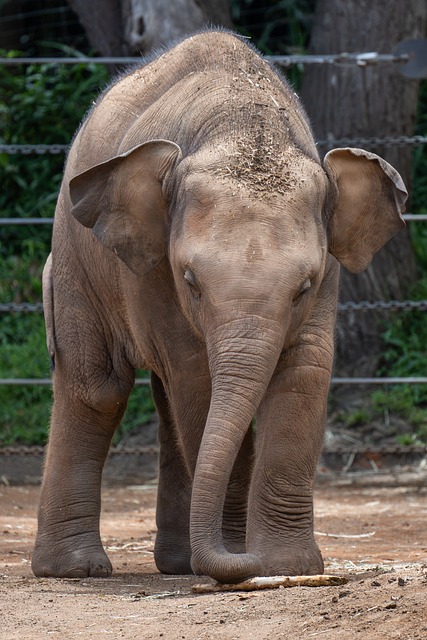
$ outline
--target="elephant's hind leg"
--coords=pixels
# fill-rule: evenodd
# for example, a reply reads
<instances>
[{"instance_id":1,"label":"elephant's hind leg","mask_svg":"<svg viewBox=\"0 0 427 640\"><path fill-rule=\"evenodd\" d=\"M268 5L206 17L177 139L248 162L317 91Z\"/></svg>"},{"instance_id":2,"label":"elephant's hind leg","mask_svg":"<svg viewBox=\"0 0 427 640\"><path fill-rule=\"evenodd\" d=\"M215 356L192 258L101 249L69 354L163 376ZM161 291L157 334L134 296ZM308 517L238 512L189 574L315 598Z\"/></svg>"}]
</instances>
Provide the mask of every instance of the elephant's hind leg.
<instances>
[{"instance_id":1,"label":"elephant's hind leg","mask_svg":"<svg viewBox=\"0 0 427 640\"><path fill-rule=\"evenodd\" d=\"M59 355L56 360L56 370L54 376L54 400L49 441L45 463L44 477L38 515L38 531L32 561L32 569L36 576L71 577L108 577L112 571L112 566L103 548L99 532L101 475L113 432L121 420L132 384L132 373L128 370L126 379L117 377L115 373L88 363L90 351L88 349L84 370L79 370L79 366L73 367Z\"/></svg>"}]
</instances>

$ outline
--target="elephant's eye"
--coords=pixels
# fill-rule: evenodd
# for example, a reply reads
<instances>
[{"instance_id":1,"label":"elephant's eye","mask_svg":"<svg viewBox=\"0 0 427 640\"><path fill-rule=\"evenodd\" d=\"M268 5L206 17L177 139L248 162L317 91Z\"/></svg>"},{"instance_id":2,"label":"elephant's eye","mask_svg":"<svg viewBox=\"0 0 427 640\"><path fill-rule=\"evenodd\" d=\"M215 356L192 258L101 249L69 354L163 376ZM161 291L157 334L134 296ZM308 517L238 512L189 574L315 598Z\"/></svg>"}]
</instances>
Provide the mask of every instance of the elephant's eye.
<instances>
[{"instance_id":1,"label":"elephant's eye","mask_svg":"<svg viewBox=\"0 0 427 640\"><path fill-rule=\"evenodd\" d=\"M200 299L201 295L201 292L196 279L195 274L191 270L187 268L184 272L184 278L191 292L192 296L196 299Z\"/></svg>"},{"instance_id":2,"label":"elephant's eye","mask_svg":"<svg viewBox=\"0 0 427 640\"><path fill-rule=\"evenodd\" d=\"M293 299L294 304L295 303L299 302L304 295L311 287L311 281L308 277L303 283L297 292Z\"/></svg>"}]
</instances>

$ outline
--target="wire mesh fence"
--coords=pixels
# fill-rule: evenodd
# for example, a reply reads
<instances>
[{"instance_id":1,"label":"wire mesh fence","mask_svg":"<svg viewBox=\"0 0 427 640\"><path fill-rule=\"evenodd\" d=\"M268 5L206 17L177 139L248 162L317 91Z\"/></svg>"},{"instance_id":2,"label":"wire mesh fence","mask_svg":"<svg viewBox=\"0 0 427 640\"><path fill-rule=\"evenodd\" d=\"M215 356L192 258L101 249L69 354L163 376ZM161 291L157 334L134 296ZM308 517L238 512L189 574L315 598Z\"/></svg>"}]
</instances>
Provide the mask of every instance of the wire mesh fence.
<instances>
[{"instance_id":1,"label":"wire mesh fence","mask_svg":"<svg viewBox=\"0 0 427 640\"><path fill-rule=\"evenodd\" d=\"M407 53L393 54L380 54L376 52L366 52L353 54L345 53L313 56L307 55L265 56L270 62L286 67L293 65L354 65L361 67L384 64L407 64L410 58ZM348 146L361 146L366 148L419 146L427 144L427 136L410 136L339 138L329 137L325 140L316 141L319 147L330 148ZM143 63L142 57L115 57L91 58L87 57L57 58L30 58L19 57L15 58L0 58L0 65L75 64L134 65ZM414 310L427 311L427 300L375 300L373 301L349 301L339 304L339 312L364 311L407 311ZM0 144L0 153L11 155L18 154L27 155L66 154L70 145L62 144ZM375 378L356 377L352 378L332 378L332 384L358 384L381 385L404 384L427 384L427 377L381 377ZM42 302L0 303L0 313L43 313ZM53 225L53 218L21 218L2 215L0 219L0 225ZM0 385L37 385L46 386L51 384L50 378L0 378ZM405 214L405 221L427 222L427 214ZM136 379L136 385L150 385L149 379Z\"/></svg>"}]
</instances>

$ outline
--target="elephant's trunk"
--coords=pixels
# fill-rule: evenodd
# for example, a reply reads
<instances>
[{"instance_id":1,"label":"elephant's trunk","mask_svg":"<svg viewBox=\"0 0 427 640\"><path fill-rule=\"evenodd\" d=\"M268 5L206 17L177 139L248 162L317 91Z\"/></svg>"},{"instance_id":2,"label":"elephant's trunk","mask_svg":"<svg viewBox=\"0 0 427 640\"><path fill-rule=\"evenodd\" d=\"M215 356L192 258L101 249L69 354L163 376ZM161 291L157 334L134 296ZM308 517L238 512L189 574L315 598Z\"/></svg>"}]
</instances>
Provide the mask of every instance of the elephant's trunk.
<instances>
[{"instance_id":1,"label":"elephant's trunk","mask_svg":"<svg viewBox=\"0 0 427 640\"><path fill-rule=\"evenodd\" d=\"M250 317L221 327L206 337L212 380L212 400L198 458L194 480L191 509L190 530L194 570L209 575L220 582L238 582L246 578L261 574L262 568L260 560L253 554L231 554L225 548L222 537L222 517L227 488L233 466L246 432L270 381L281 351L283 331L276 323L261 322L258 318Z\"/></svg>"}]
</instances>

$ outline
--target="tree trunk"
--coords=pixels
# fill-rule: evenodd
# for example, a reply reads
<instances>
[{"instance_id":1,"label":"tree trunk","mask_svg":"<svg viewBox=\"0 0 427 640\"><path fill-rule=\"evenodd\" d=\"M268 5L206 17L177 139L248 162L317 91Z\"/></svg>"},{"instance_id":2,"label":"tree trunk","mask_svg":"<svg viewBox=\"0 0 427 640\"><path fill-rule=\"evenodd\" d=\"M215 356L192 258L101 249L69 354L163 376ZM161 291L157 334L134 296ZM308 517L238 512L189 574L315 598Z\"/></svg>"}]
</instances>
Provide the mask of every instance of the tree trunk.
<instances>
[{"instance_id":1,"label":"tree trunk","mask_svg":"<svg viewBox=\"0 0 427 640\"><path fill-rule=\"evenodd\" d=\"M363 67L352 64L307 66L303 76L302 97L318 139L349 137L375 137L413 135L417 109L418 81L405 78L399 73L397 63ZM423 0L318 0L311 37L310 53L318 54L374 51L389 54L401 40L424 37L427 20L427 3ZM341 280L341 301L401 299L408 295L408 289L416 278L416 267L408 233L403 231L378 254L367 271L359 275L353 275L342 269ZM336 370L343 375L371 375L375 373L381 353L381 329L385 317L384 312L355 311L342 313L338 325ZM399 170L408 188L411 182L411 147L385 147L379 145L368 149L382 156Z\"/></svg>"},{"instance_id":2,"label":"tree trunk","mask_svg":"<svg viewBox=\"0 0 427 640\"><path fill-rule=\"evenodd\" d=\"M86 33L89 43L97 53L103 56L115 56L128 55L128 51L123 37L121 11L119 0L68 0L68 3L77 15Z\"/></svg>"},{"instance_id":3,"label":"tree trunk","mask_svg":"<svg viewBox=\"0 0 427 640\"><path fill-rule=\"evenodd\" d=\"M208 24L232 27L228 0L90 0L67 0L77 14L92 47L100 54L104 56L137 55L147 53L185 35L201 29Z\"/></svg>"}]
</instances>

